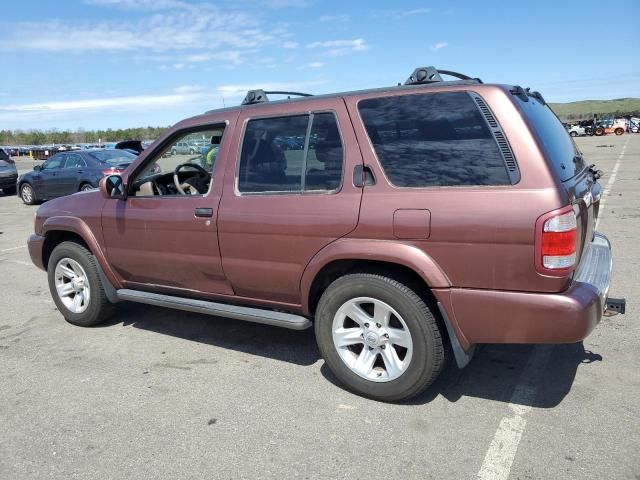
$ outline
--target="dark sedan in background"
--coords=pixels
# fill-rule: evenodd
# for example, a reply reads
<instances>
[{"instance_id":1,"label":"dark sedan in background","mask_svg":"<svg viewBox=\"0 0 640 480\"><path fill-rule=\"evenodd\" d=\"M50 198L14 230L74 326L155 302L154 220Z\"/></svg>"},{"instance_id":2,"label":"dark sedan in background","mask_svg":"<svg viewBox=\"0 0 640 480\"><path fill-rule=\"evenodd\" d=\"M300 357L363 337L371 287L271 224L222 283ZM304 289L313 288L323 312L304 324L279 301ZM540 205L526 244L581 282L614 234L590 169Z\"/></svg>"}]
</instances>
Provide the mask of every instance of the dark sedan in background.
<instances>
[{"instance_id":1,"label":"dark sedan in background","mask_svg":"<svg viewBox=\"0 0 640 480\"><path fill-rule=\"evenodd\" d=\"M80 191L97 188L99 182L102 176L121 173L137 156L125 150L113 149L97 149L91 150L60 152L51 157L40 166L36 166L33 171L24 174L19 177L17 184L18 192L24 203L30 205L37 202L71 194Z\"/></svg>"},{"instance_id":2,"label":"dark sedan in background","mask_svg":"<svg viewBox=\"0 0 640 480\"><path fill-rule=\"evenodd\" d=\"M16 193L16 183L18 175L15 163L4 149L0 149L0 187L5 195L12 195Z\"/></svg>"}]
</instances>

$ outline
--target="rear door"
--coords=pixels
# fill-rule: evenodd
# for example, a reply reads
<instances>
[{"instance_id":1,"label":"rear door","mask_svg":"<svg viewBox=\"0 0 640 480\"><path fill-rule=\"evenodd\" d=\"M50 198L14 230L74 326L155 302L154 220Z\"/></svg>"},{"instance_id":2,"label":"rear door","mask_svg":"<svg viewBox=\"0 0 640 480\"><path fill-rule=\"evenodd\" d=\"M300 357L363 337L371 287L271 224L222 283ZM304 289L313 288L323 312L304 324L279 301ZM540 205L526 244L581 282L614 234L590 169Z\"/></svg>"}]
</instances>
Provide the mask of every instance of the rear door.
<instances>
[{"instance_id":1,"label":"rear door","mask_svg":"<svg viewBox=\"0 0 640 480\"><path fill-rule=\"evenodd\" d=\"M237 164L228 164L218 222L224 270L237 295L296 305L300 304L300 280L306 265L323 247L352 231L357 225L362 189L353 185L354 168L363 162L343 100L337 99L247 108L240 113L233 144Z\"/></svg>"}]
</instances>

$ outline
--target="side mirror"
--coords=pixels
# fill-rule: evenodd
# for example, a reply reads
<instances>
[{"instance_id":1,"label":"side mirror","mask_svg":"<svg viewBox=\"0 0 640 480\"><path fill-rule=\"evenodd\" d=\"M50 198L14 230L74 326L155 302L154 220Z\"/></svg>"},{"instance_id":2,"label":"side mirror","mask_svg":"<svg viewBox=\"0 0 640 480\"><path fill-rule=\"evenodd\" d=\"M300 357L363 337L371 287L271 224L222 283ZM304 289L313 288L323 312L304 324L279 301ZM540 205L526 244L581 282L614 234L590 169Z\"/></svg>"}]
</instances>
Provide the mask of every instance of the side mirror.
<instances>
[{"instance_id":1,"label":"side mirror","mask_svg":"<svg viewBox=\"0 0 640 480\"><path fill-rule=\"evenodd\" d=\"M35 165L34 167L34 171L36 172L40 172L42 170L42 166L40 165Z\"/></svg>"},{"instance_id":2,"label":"side mirror","mask_svg":"<svg viewBox=\"0 0 640 480\"><path fill-rule=\"evenodd\" d=\"M103 195L107 198L114 198L124 200L126 199L126 187L121 176L119 175L110 175L101 179L99 187Z\"/></svg>"}]
</instances>

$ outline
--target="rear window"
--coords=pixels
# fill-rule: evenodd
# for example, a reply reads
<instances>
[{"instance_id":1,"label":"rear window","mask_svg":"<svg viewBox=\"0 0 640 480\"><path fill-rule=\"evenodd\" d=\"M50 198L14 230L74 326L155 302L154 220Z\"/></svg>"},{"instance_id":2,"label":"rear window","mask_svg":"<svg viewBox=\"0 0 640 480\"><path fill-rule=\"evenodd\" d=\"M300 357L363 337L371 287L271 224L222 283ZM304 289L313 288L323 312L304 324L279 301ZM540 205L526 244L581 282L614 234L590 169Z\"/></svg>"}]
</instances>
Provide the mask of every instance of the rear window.
<instances>
[{"instance_id":1,"label":"rear window","mask_svg":"<svg viewBox=\"0 0 640 480\"><path fill-rule=\"evenodd\" d=\"M118 165L127 163L131 163L137 156L133 154L124 150L116 150L112 151L106 150L100 151L93 151L89 153L92 157L103 163L110 165Z\"/></svg>"},{"instance_id":2,"label":"rear window","mask_svg":"<svg viewBox=\"0 0 640 480\"><path fill-rule=\"evenodd\" d=\"M403 95L363 100L359 104L359 111L372 144L385 173L393 185L403 187L504 185L511 184L509 174L500 150L480 111L469 94L465 92L446 92L440 93Z\"/></svg>"},{"instance_id":3,"label":"rear window","mask_svg":"<svg viewBox=\"0 0 640 480\"><path fill-rule=\"evenodd\" d=\"M530 96L526 102L517 97L517 102L539 140L549 162L562 182L570 179L582 171L586 165L573 140L565 129L560 121L551 109L534 98Z\"/></svg>"},{"instance_id":4,"label":"rear window","mask_svg":"<svg viewBox=\"0 0 640 480\"><path fill-rule=\"evenodd\" d=\"M4 149L0 149L0 160L6 160L10 158L6 152L5 153Z\"/></svg>"}]
</instances>

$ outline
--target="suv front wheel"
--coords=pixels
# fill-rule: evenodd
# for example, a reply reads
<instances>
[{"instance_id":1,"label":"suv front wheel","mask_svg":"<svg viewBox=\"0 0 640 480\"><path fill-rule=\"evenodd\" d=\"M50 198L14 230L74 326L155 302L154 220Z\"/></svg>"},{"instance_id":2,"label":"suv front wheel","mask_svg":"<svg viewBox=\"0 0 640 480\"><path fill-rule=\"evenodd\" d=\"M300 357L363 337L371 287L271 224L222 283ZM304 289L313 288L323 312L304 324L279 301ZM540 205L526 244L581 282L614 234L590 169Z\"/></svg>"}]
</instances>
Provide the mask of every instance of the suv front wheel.
<instances>
[{"instance_id":1,"label":"suv front wheel","mask_svg":"<svg viewBox=\"0 0 640 480\"><path fill-rule=\"evenodd\" d=\"M434 315L420 297L409 287L393 279L375 274L360 273L346 275L333 282L322 295L316 312L315 323L315 332L320 351L327 364L339 380L352 391L377 400L388 401L405 400L421 393L433 382L444 366L444 349L441 335Z\"/></svg>"},{"instance_id":2,"label":"suv front wheel","mask_svg":"<svg viewBox=\"0 0 640 480\"><path fill-rule=\"evenodd\" d=\"M48 263L48 282L52 297L59 311L69 323L86 327L96 325L104 321L112 311L112 307L105 294L98 272L98 268L95 257L85 247L74 242L63 242L53 250Z\"/></svg>"}]
</instances>

